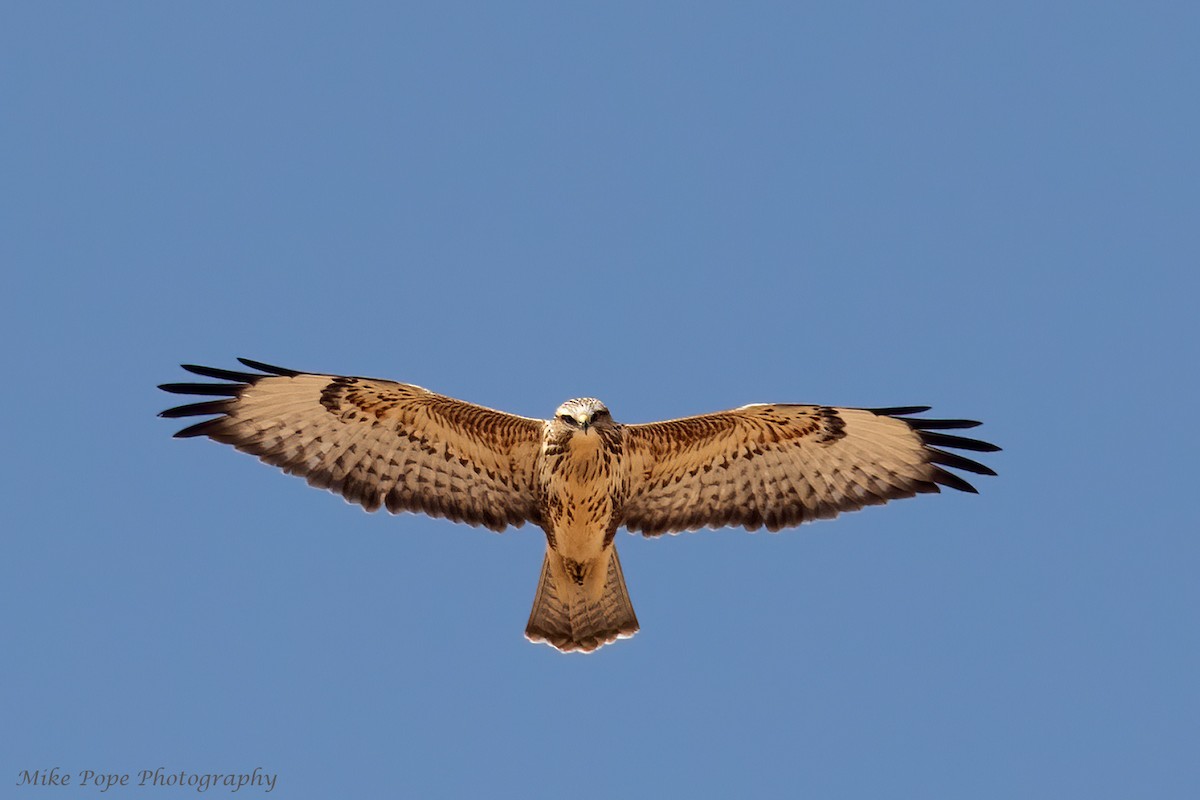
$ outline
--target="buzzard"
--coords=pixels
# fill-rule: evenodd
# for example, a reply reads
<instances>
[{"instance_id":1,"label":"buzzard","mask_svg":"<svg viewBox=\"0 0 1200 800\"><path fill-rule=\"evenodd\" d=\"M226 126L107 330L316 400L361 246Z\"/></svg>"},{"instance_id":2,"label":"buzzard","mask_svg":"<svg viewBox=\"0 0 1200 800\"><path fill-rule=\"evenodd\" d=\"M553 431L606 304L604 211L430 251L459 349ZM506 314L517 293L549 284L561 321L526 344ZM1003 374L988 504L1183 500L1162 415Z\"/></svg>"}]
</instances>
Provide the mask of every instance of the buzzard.
<instances>
[{"instance_id":1,"label":"buzzard","mask_svg":"<svg viewBox=\"0 0 1200 800\"><path fill-rule=\"evenodd\" d=\"M254 373L183 364L183 369L220 383L168 383L159 387L170 393L218 397L162 411L162 417L210 417L175 433L178 438L205 436L251 454L369 510L421 512L499 531L531 522L543 530L548 543L525 636L564 651L590 651L639 631L613 540L619 527L650 536L731 525L771 531L946 487L975 493L972 485L946 468L993 476L991 468L942 448L986 452L999 450L995 445L943 431L976 427L978 421L916 417L930 408L922 406L865 409L793 404L756 404L721 412L646 424L620 424L599 399L579 398L562 403L549 421L516 416L440 395L414 385L378 379L306 373L239 358Z\"/></svg>"}]
</instances>

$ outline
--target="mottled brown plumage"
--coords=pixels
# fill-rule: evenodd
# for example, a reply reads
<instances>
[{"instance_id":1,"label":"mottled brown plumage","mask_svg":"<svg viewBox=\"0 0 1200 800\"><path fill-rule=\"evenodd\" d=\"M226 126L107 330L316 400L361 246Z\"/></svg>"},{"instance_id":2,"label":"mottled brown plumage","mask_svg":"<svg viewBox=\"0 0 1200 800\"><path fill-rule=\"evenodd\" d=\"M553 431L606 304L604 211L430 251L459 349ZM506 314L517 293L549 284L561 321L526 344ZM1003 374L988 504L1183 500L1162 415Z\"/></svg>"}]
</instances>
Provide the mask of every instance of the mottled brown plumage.
<instances>
[{"instance_id":1,"label":"mottled brown plumage","mask_svg":"<svg viewBox=\"0 0 1200 800\"><path fill-rule=\"evenodd\" d=\"M806 405L752 405L728 411L648 424L619 425L600 401L584 397L565 402L548 421L520 417L449 398L412 385L374 379L304 373L241 359L254 373L184 365L189 372L227 382L163 384L164 391L222 398L164 410L164 417L212 416L175 434L179 437L206 436L251 454L368 509L421 512L499 531L531 521L546 532L547 550L526 636L564 650L590 651L639 630L613 542L619 527L650 536L727 525L774 530L947 486L972 493L976 489L945 467L994 476L992 469L942 448L988 452L1000 449L986 442L941 432L977 426L977 421L914 418L928 407L856 409Z\"/></svg>"}]
</instances>

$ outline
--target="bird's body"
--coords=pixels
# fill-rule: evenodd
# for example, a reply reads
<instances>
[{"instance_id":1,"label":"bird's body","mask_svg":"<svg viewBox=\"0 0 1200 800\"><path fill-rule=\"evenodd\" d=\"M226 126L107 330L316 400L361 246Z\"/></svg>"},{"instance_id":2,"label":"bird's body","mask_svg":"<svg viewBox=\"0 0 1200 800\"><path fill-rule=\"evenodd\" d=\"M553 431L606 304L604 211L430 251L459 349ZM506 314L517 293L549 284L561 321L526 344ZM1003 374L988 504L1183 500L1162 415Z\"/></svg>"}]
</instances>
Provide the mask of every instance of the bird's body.
<instances>
[{"instance_id":1,"label":"bird's body","mask_svg":"<svg viewBox=\"0 0 1200 800\"><path fill-rule=\"evenodd\" d=\"M600 401L583 397L560 405L554 419L546 422L537 467L538 492L544 497L541 524L547 538L547 552L537 596L526 633L532 639L563 647L575 643L596 641L595 647L618 636L634 634L638 628L613 544L629 491L628 465L623 454L623 432ZM615 594L611 609L604 606L607 594Z\"/></svg>"},{"instance_id":2,"label":"bird's body","mask_svg":"<svg viewBox=\"0 0 1200 800\"><path fill-rule=\"evenodd\" d=\"M416 511L499 530L533 521L545 532L547 548L526 636L564 650L589 651L639 630L613 540L620 526L648 536L729 525L775 530L896 498L937 491L940 485L973 492L975 488L942 466L995 475L988 467L938 447L994 452L993 444L940 432L979 425L974 421L913 418L926 407L852 409L805 405L753 405L718 413L642 425L617 424L603 403L591 397L566 401L549 421L519 417L439 395L413 385L373 379L304 373L242 360L259 374L185 365L190 372L230 382L162 385L167 392L223 397L167 410L163 417L216 415L175 434L182 437L203 435L234 446L371 510Z\"/></svg>"}]
</instances>

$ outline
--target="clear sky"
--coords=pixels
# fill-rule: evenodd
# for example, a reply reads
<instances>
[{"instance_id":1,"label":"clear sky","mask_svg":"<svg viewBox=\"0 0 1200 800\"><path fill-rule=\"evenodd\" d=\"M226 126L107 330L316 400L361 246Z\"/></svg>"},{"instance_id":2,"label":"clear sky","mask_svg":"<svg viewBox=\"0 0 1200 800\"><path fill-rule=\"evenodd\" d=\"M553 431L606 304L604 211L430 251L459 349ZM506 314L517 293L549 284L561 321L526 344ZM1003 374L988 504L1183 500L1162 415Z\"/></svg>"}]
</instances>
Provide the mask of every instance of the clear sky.
<instances>
[{"instance_id":1,"label":"clear sky","mask_svg":"<svg viewBox=\"0 0 1200 800\"><path fill-rule=\"evenodd\" d=\"M1200 523L1196 509L1200 227L1200 13L1194 3L543 3L483 4L8 3L0 13L0 233L4 440L0 573L0 796L48 800L78 792L14 786L20 770L247 772L258 766L279 776L273 797L535 797L1107 798L1200 796ZM545 542L532 527L499 535L424 517L371 515L220 445L173 440L159 383L185 379L178 362L233 366L238 355L305 370L395 378L526 416L547 416L568 396L600 396L619 421L646 421L771 400L865 406L931 404L938 415L984 419L978 434L1003 446L977 495L924 496L775 535L726 530L647 540L621 533L618 543L642 633L590 656L566 656L522 638ZM115 788L104 797L185 797L195 790Z\"/></svg>"}]
</instances>

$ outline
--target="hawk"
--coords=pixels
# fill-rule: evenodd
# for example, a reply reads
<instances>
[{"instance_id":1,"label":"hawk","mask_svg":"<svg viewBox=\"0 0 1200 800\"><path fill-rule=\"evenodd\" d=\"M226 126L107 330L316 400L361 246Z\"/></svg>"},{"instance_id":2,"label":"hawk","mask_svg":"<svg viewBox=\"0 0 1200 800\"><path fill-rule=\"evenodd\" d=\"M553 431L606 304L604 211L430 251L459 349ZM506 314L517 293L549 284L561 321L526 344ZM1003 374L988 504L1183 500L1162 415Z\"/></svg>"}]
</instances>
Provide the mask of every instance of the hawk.
<instances>
[{"instance_id":1,"label":"hawk","mask_svg":"<svg viewBox=\"0 0 1200 800\"><path fill-rule=\"evenodd\" d=\"M978 426L974 420L920 418L930 407L854 408L791 404L756 404L721 412L645 424L618 424L603 403L593 397L567 400L549 421L522 417L447 397L414 385L378 379L306 373L239 358L254 373L183 364L186 371L222 382L162 384L166 392L218 398L167 409L160 417L209 417L177 432L176 437L208 436L372 510L420 512L498 531L529 522L544 530L547 546L525 636L564 651L590 651L639 631L613 540L619 527L648 536L727 526L775 530L946 487L974 493L976 488L947 468L995 476L989 467L943 448L983 452L1000 450L987 442L943 432Z\"/></svg>"}]
</instances>

